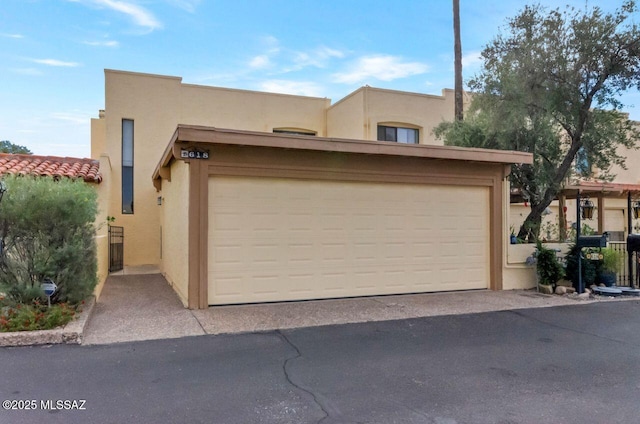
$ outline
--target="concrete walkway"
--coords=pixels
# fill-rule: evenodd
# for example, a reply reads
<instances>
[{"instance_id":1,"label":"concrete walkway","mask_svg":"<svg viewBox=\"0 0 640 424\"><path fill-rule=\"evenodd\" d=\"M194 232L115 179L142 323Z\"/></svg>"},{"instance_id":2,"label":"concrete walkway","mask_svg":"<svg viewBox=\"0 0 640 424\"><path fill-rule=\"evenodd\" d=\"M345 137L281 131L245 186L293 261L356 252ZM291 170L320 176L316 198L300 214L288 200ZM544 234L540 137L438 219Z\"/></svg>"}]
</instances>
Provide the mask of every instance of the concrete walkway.
<instances>
[{"instance_id":1,"label":"concrete walkway","mask_svg":"<svg viewBox=\"0 0 640 424\"><path fill-rule=\"evenodd\" d=\"M130 275L110 276L107 280L84 333L83 344L100 344L153 339L172 338L206 334L190 310L184 308L173 290L162 276L158 274Z\"/></svg>"},{"instance_id":2,"label":"concrete walkway","mask_svg":"<svg viewBox=\"0 0 640 424\"><path fill-rule=\"evenodd\" d=\"M85 331L83 344L101 344L141 340L174 338L195 335L240 333L350 323L391 320L443 315L452 315L505 310L586 304L595 300L579 300L566 296L544 295L531 291L479 291L372 297L361 298L268 304L211 307L205 310L186 310L173 290L160 274L110 276Z\"/></svg>"}]
</instances>

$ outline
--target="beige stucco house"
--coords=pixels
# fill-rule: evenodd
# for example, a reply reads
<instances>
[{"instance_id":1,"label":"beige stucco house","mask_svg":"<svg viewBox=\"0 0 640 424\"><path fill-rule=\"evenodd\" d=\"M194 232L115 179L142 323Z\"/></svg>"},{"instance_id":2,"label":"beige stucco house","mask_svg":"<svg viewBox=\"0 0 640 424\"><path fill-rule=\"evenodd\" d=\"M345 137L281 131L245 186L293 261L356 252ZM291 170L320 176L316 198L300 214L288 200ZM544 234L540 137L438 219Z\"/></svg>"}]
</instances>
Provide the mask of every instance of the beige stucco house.
<instances>
[{"instance_id":1,"label":"beige stucco house","mask_svg":"<svg viewBox=\"0 0 640 424\"><path fill-rule=\"evenodd\" d=\"M531 163L532 157L527 153L446 147L432 137L432 129L442 121L453 119L453 91L445 90L438 96L362 87L334 104L328 99L183 84L180 78L109 70L105 72L105 109L92 123L92 158L101 159L106 214L125 230L124 266L156 265L189 308L204 308L211 305L474 289L510 289L525 286L508 260L509 186L507 179L512 163Z\"/></svg>"}]
</instances>

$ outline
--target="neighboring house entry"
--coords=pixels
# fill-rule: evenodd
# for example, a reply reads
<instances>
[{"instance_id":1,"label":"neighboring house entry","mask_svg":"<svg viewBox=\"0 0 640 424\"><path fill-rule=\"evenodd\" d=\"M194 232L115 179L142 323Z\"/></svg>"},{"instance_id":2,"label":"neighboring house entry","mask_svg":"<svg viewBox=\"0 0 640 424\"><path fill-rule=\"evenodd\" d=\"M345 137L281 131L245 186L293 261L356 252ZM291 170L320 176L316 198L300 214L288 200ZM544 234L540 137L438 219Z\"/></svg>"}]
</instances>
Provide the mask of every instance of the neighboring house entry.
<instances>
[{"instance_id":1,"label":"neighboring house entry","mask_svg":"<svg viewBox=\"0 0 640 424\"><path fill-rule=\"evenodd\" d=\"M124 236L124 232L123 227L117 226L109 226L109 272L114 272L119 271L123 269L123 258Z\"/></svg>"}]
</instances>

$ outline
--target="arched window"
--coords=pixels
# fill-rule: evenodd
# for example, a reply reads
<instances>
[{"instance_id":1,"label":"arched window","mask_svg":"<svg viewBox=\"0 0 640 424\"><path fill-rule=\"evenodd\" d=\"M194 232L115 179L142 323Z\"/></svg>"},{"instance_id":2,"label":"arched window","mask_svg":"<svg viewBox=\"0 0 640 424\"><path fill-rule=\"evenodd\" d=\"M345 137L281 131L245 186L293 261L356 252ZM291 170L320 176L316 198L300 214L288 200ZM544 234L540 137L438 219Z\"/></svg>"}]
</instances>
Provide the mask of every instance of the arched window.
<instances>
[{"instance_id":1,"label":"arched window","mask_svg":"<svg viewBox=\"0 0 640 424\"><path fill-rule=\"evenodd\" d=\"M379 124L377 128L378 132L378 141L391 141L406 144L419 144L419 129L399 126L383 125Z\"/></svg>"}]
</instances>

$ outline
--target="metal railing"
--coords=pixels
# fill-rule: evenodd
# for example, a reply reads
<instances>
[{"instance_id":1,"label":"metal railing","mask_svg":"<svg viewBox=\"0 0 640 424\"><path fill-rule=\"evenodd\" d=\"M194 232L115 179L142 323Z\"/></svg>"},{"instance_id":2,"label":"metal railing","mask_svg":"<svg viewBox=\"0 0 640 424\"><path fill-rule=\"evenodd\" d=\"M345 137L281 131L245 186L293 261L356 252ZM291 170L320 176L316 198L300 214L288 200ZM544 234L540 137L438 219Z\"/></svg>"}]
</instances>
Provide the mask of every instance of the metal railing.
<instances>
[{"instance_id":1,"label":"metal railing","mask_svg":"<svg viewBox=\"0 0 640 424\"><path fill-rule=\"evenodd\" d=\"M109 225L109 272L119 271L123 269L123 258L124 236L124 232L123 227Z\"/></svg>"},{"instance_id":2,"label":"metal railing","mask_svg":"<svg viewBox=\"0 0 640 424\"><path fill-rule=\"evenodd\" d=\"M618 265L617 274L617 281L616 285L630 287L629 265L629 260L627 250L627 246L626 241L610 241L608 244L609 247L616 251L620 253L620 260ZM633 275L638 277L638 261L636 255L633 255Z\"/></svg>"}]
</instances>

